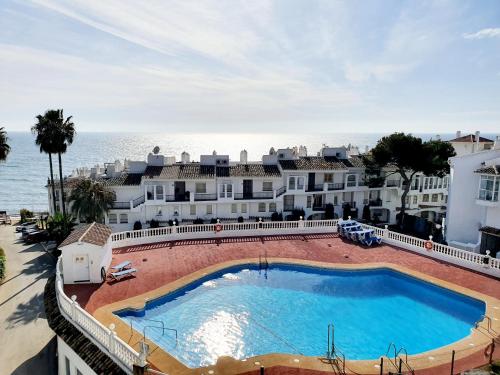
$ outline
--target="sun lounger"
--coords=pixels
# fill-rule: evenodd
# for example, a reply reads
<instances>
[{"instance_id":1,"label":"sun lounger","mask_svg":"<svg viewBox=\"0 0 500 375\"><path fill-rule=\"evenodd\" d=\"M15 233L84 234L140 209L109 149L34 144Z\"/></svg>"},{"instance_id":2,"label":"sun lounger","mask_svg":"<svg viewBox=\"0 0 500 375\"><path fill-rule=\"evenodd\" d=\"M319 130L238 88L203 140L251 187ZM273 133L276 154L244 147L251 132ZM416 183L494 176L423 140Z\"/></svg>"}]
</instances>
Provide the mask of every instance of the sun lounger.
<instances>
[{"instance_id":1,"label":"sun lounger","mask_svg":"<svg viewBox=\"0 0 500 375\"><path fill-rule=\"evenodd\" d=\"M117 265L111 267L111 269L115 270L117 272L124 270L127 266L131 265L131 261L125 261Z\"/></svg>"},{"instance_id":2,"label":"sun lounger","mask_svg":"<svg viewBox=\"0 0 500 375\"><path fill-rule=\"evenodd\" d=\"M361 241L364 245L368 246L372 246L372 245L376 244L380 245L382 241L382 238L375 236L371 236Z\"/></svg>"},{"instance_id":3,"label":"sun lounger","mask_svg":"<svg viewBox=\"0 0 500 375\"><path fill-rule=\"evenodd\" d=\"M133 274L138 271L134 268L129 268L131 269L126 269L118 272L114 272L110 273L110 275L114 280L118 280L123 277Z\"/></svg>"}]
</instances>

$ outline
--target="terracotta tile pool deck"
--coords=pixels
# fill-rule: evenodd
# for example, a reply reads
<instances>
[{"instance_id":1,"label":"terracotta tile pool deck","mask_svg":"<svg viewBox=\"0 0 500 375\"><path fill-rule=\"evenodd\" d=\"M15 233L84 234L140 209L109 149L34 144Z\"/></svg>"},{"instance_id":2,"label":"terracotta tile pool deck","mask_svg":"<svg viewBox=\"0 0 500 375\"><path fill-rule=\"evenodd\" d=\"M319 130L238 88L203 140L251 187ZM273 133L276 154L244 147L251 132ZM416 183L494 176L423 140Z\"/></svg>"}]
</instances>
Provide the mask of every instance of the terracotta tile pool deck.
<instances>
[{"instance_id":1,"label":"terracotta tile pool deck","mask_svg":"<svg viewBox=\"0 0 500 375\"><path fill-rule=\"evenodd\" d=\"M440 261L426 257L392 246L384 245L373 248L364 248L349 241L345 241L334 234L275 236L258 237L176 241L128 247L113 250L112 265L129 259L138 271L136 276L116 282L107 282L100 285L66 285L65 289L67 296L76 295L78 303L91 313L105 305L133 297L162 286L201 269L227 261L265 256L272 258L290 258L304 260L349 264L388 263L405 267L437 278L500 299L500 284L499 280ZM270 371L266 370L266 374L318 374L325 373L311 370L276 367ZM482 351L471 356L470 360L462 359L455 364L456 373L468 368L469 363L477 363L483 355ZM416 372L420 374L449 374L449 366L437 366L431 369ZM496 349L493 357L500 355L500 350ZM258 374L257 370L247 374Z\"/></svg>"}]
</instances>

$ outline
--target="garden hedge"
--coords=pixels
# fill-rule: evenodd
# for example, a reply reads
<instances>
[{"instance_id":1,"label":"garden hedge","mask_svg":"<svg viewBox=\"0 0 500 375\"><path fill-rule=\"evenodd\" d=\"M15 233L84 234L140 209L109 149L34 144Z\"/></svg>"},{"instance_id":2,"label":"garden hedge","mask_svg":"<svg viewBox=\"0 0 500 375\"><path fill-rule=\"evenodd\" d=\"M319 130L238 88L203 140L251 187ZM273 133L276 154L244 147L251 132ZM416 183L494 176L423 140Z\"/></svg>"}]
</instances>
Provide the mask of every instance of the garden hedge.
<instances>
[{"instance_id":1,"label":"garden hedge","mask_svg":"<svg viewBox=\"0 0 500 375\"><path fill-rule=\"evenodd\" d=\"M4 251L1 247L0 249L0 280L1 282L4 278L6 273L6 259Z\"/></svg>"}]
</instances>

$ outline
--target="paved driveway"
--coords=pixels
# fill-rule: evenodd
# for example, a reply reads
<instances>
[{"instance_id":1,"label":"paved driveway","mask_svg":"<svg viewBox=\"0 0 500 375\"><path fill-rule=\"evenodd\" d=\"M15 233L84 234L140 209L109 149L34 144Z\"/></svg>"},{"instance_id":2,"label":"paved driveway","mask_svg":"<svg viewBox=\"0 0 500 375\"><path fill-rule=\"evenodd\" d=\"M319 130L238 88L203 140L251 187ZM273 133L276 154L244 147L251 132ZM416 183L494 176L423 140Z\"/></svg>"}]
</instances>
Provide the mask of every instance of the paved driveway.
<instances>
[{"instance_id":1,"label":"paved driveway","mask_svg":"<svg viewBox=\"0 0 500 375\"><path fill-rule=\"evenodd\" d=\"M44 375L57 374L54 333L48 326L45 316L43 300L43 293L47 278L54 273L55 265L55 259L44 251L40 245L26 245L17 239L12 226L2 226L0 228L0 245L5 251L7 258L7 274L4 282L0 286L0 360L1 374L31 375L36 374Z\"/></svg>"}]
</instances>

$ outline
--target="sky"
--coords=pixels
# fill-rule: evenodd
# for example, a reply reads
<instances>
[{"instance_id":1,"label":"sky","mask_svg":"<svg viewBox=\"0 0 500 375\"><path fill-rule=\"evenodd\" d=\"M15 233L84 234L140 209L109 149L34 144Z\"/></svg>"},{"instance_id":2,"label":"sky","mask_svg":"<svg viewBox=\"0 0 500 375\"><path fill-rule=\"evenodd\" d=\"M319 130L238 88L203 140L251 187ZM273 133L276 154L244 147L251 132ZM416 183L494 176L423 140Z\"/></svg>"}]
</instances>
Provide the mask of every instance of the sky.
<instances>
[{"instance_id":1,"label":"sky","mask_svg":"<svg viewBox=\"0 0 500 375\"><path fill-rule=\"evenodd\" d=\"M216 0L212 1L46 0L22 1L0 0L0 125L11 131L28 131L35 117L50 108L63 108L66 115L72 115L78 131L223 132L274 132L318 133L333 132L452 132L459 131L500 132L500 2L496 0L466 1L372 1L294 0L264 1Z\"/></svg>"}]
</instances>

